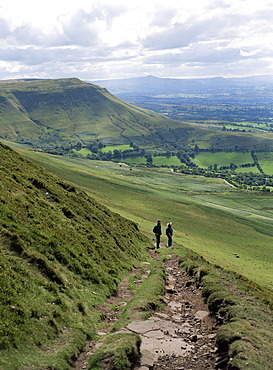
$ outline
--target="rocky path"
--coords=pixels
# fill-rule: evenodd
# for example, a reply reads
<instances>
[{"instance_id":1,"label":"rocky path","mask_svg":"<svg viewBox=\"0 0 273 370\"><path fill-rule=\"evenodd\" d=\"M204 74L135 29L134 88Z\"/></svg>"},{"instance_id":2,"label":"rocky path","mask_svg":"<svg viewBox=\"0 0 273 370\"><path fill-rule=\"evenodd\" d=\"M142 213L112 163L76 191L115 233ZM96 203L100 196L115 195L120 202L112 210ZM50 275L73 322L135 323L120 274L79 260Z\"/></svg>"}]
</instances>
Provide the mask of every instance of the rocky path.
<instances>
[{"instance_id":1,"label":"rocky path","mask_svg":"<svg viewBox=\"0 0 273 370\"><path fill-rule=\"evenodd\" d=\"M164 263L168 274L167 278L166 293L165 297L166 305L164 312L155 312L153 316L148 320L140 325L143 331L134 329L135 323L131 323L128 327L142 336L142 344L141 348L142 356L142 365L139 369L144 370L148 369L159 370L194 370L215 369L216 357L215 339L217 327L216 319L210 316L207 308L202 299L202 290L196 288L194 283L187 274L178 268L177 256L170 255L170 259ZM156 252L151 252L154 258L158 258Z\"/></svg>"},{"instance_id":2,"label":"rocky path","mask_svg":"<svg viewBox=\"0 0 273 370\"><path fill-rule=\"evenodd\" d=\"M178 268L177 256L170 254L170 259L163 263L167 271L167 278L165 300L166 306L164 312L157 312L145 322L141 321L136 321L129 324L123 331L137 333L142 337L141 352L141 363L137 370L194 370L215 369L215 365L217 361L216 349L214 344L216 335L217 325L215 318L210 315L207 308L202 299L202 290L197 288L189 276L184 272ZM108 331L107 326L110 327L118 318L119 312L126 303L132 297L132 292L128 287L128 279L125 279L120 285L118 293L115 297L110 297L100 308L105 312L107 324L103 332L97 334L103 335ZM93 349L93 343L90 343L74 365L73 370L88 369L88 359ZM155 251L150 251L152 258L159 259L159 254ZM109 310L109 306L116 307L116 310ZM148 264L146 267L148 275L149 269ZM145 273L142 278L145 279Z\"/></svg>"}]
</instances>

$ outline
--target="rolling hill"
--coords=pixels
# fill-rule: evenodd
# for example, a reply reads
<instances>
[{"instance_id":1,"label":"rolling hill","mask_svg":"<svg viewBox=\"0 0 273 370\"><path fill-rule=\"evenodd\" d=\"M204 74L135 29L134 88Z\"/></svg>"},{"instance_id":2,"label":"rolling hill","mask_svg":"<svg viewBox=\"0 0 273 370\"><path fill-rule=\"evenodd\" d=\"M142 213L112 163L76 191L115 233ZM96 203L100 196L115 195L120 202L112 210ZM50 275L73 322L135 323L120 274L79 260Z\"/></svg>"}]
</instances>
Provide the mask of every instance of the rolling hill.
<instances>
[{"instance_id":1,"label":"rolling hill","mask_svg":"<svg viewBox=\"0 0 273 370\"><path fill-rule=\"evenodd\" d=\"M254 148L265 150L273 148L272 134L258 133L225 132L197 125L169 119L157 113L134 106L121 100L110 93L104 88L72 78L72 79L17 81L2 81L0 85L0 137L10 142L20 143L26 147L41 150L49 150L53 148L60 148L69 150L80 143L83 147L98 141L105 145L134 143L142 147L152 150L172 150L182 148L193 148L197 143L200 148L208 149L213 147L222 150L238 148L250 150Z\"/></svg>"},{"instance_id":2,"label":"rolling hill","mask_svg":"<svg viewBox=\"0 0 273 370\"><path fill-rule=\"evenodd\" d=\"M77 79L61 79L59 80L44 80L5 82L0 83L0 136L8 140L40 147L55 146L80 142L87 143L98 139L106 143L110 142L127 143L132 137L147 136L155 126L167 126L167 119L157 114L132 106L110 94L107 90L81 81Z\"/></svg>"},{"instance_id":3,"label":"rolling hill","mask_svg":"<svg viewBox=\"0 0 273 370\"><path fill-rule=\"evenodd\" d=\"M0 201L0 347L1 354L0 369L21 369L32 363L33 368L45 368L40 364L35 366L35 358L41 358L48 367L62 369L66 368L70 358L81 349L87 338L91 338L94 333L94 324L99 315L95 307L108 296L114 293L120 280L145 253L148 239L139 232L136 224L109 210L88 196L82 191L68 184L21 156L5 145L0 144L1 163L0 168L1 186Z\"/></svg>"}]
</instances>

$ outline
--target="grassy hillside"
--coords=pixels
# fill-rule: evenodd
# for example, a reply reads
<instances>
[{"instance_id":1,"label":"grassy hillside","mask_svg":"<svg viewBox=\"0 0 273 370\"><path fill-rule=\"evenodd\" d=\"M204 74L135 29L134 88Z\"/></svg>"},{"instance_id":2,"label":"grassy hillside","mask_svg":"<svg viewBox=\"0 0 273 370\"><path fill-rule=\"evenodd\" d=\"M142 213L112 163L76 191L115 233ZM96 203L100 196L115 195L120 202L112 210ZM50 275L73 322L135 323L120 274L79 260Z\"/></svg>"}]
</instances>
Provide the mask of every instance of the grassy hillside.
<instances>
[{"instance_id":1,"label":"grassy hillside","mask_svg":"<svg viewBox=\"0 0 273 370\"><path fill-rule=\"evenodd\" d=\"M273 256L272 252L273 234L273 196L269 193L242 191L231 187L221 179L208 178L197 176L189 176L162 169L133 168L115 163L83 160L48 155L32 152L24 152L35 161L72 184L76 184L109 208L138 223L144 232L151 234L151 230L156 219L161 218L164 224L172 219L175 232L175 244L193 250L211 262L233 271L238 272L266 288L273 289Z\"/></svg>"},{"instance_id":2,"label":"grassy hillside","mask_svg":"<svg viewBox=\"0 0 273 370\"><path fill-rule=\"evenodd\" d=\"M187 176L164 169L131 168L124 164L74 159L24 151L24 153L71 183L76 183L113 210L139 223L142 230L150 235L155 221L159 216L164 223L172 219L174 228L174 249L160 249L159 253L162 259L167 258L170 251L181 256L180 264L203 288L203 295L207 302L210 310L216 315L221 325L216 337L216 344L224 363L229 362L228 367L236 369L270 369L272 362L272 340L273 274L272 233L273 219L273 199L271 194L242 191L232 188L221 179L203 178L199 176Z\"/></svg>"},{"instance_id":3,"label":"grassy hillside","mask_svg":"<svg viewBox=\"0 0 273 370\"><path fill-rule=\"evenodd\" d=\"M166 126L166 119L157 114L132 106L115 97L106 90L98 86L85 83L76 79L45 80L9 82L0 84L0 136L9 140L44 147L56 146L80 141L89 142L95 139L104 139L104 141L115 140L122 142L129 137L136 137L150 134L149 127Z\"/></svg>"},{"instance_id":4,"label":"grassy hillside","mask_svg":"<svg viewBox=\"0 0 273 370\"><path fill-rule=\"evenodd\" d=\"M56 177L19 155L5 145L0 144L1 163L0 168L0 288L0 369L22 369L31 364L33 368L42 368L42 364L48 368L66 369L71 357L79 352L87 337L92 337L94 333L94 326L99 317L96 307L107 296L114 293L121 278L145 253L146 238L142 236L134 222L127 220L98 203L84 192Z\"/></svg>"},{"instance_id":5,"label":"grassy hillside","mask_svg":"<svg viewBox=\"0 0 273 370\"><path fill-rule=\"evenodd\" d=\"M167 119L160 114L134 106L119 99L102 87L74 79L19 81L1 81L0 86L0 138L42 150L50 150L58 148L64 151L80 143L83 147L98 140L104 144L128 144L132 141L139 146L151 150L175 150L181 148L194 148L196 144L203 149L209 148L234 150L234 148L247 149L269 149L273 148L272 134L216 131L212 128L184 122Z\"/></svg>"}]
</instances>

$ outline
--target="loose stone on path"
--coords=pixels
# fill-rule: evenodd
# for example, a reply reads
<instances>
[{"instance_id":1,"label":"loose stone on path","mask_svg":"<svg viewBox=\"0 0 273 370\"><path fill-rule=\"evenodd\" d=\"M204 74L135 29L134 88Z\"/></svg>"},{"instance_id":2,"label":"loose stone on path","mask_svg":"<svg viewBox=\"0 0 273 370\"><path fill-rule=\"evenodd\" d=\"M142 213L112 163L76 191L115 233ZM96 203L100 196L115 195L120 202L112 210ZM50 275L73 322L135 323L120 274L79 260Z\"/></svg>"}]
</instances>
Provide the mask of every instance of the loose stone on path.
<instances>
[{"instance_id":1,"label":"loose stone on path","mask_svg":"<svg viewBox=\"0 0 273 370\"><path fill-rule=\"evenodd\" d=\"M197 289L193 281L189 281L188 276L176 266L174 268L174 261L169 261L170 266L166 266L168 274L166 286L166 294L164 298L167 304L164 312L155 312L153 316L146 321L135 321L127 325L125 330L131 332L139 334L142 341L140 349L141 355L141 360L137 370L158 369L191 369L193 370L214 369L216 355L214 342L216 334L215 333L216 320L211 317L202 299L201 290Z\"/></svg>"}]
</instances>

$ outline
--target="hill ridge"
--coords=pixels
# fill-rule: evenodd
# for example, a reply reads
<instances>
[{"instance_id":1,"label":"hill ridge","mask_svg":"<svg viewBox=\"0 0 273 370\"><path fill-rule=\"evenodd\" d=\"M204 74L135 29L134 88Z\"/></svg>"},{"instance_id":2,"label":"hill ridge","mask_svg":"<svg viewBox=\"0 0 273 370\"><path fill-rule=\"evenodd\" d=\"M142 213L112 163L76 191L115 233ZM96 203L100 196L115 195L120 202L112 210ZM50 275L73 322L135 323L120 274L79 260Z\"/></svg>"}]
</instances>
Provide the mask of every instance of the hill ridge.
<instances>
[{"instance_id":1,"label":"hill ridge","mask_svg":"<svg viewBox=\"0 0 273 370\"><path fill-rule=\"evenodd\" d=\"M42 148L53 147L81 142L89 143L98 138L104 140L111 138L129 142L131 136L137 136L148 135L147 123L150 121L149 125L155 126L159 121L166 122L166 118L156 113L139 108L121 100L102 87L82 81L76 78L67 79L23 81L1 82L0 87L0 137L9 140Z\"/></svg>"}]
</instances>

